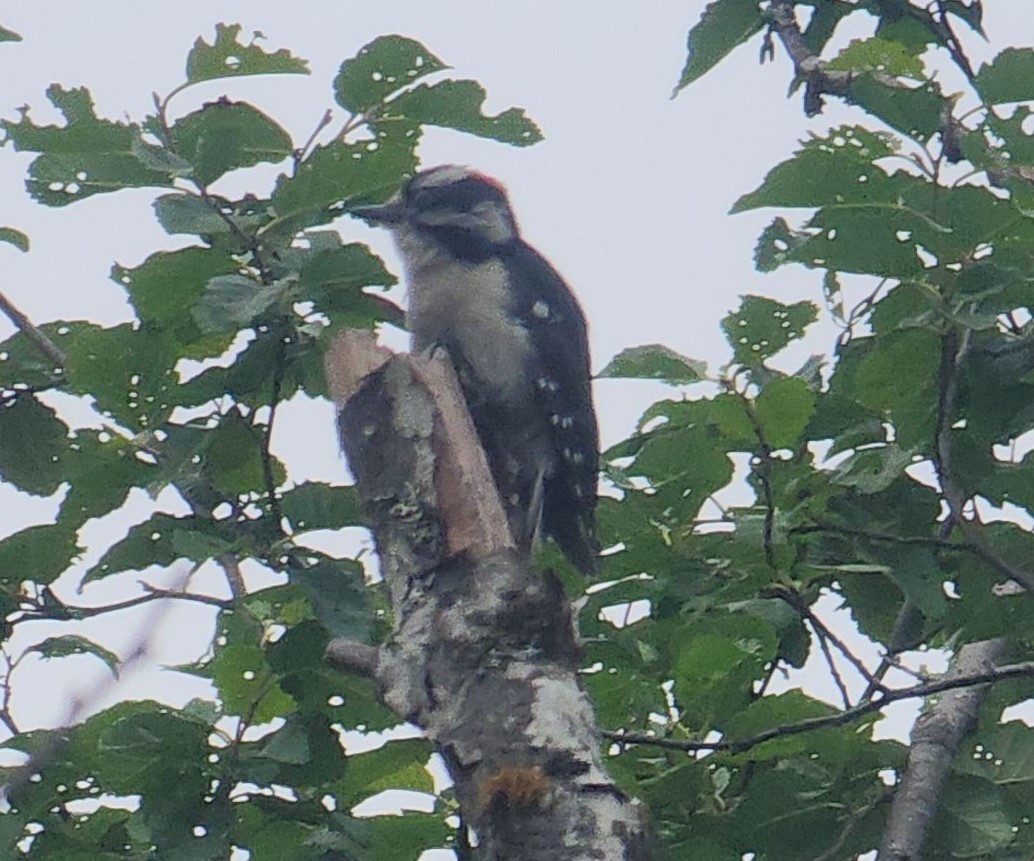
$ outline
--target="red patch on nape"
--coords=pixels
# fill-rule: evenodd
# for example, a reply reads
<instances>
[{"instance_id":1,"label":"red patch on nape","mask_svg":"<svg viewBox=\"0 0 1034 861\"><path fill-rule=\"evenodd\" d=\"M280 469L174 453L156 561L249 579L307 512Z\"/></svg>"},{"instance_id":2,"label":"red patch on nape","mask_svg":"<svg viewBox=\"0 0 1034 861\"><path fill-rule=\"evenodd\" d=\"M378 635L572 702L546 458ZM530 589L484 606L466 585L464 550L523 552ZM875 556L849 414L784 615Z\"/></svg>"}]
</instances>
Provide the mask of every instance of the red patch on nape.
<instances>
[{"instance_id":1,"label":"red patch on nape","mask_svg":"<svg viewBox=\"0 0 1034 861\"><path fill-rule=\"evenodd\" d=\"M495 178L476 170L469 170L469 176L482 182L496 189L505 196L507 195L507 189L504 183Z\"/></svg>"}]
</instances>

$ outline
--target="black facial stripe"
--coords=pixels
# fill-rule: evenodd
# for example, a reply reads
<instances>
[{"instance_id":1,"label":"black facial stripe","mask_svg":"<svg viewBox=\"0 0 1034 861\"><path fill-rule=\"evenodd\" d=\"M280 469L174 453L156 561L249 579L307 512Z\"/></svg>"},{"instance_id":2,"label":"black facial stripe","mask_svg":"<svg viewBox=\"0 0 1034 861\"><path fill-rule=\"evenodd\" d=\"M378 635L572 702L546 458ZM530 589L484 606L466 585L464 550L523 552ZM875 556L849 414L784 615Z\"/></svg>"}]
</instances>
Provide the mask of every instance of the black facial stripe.
<instances>
[{"instance_id":1,"label":"black facial stripe","mask_svg":"<svg viewBox=\"0 0 1034 861\"><path fill-rule=\"evenodd\" d=\"M443 186L422 186L417 182L409 182L403 193L406 204L417 210L442 209L458 212L468 211L478 204L488 201L506 207L507 203L504 192L498 187L475 177L471 176Z\"/></svg>"}]
</instances>

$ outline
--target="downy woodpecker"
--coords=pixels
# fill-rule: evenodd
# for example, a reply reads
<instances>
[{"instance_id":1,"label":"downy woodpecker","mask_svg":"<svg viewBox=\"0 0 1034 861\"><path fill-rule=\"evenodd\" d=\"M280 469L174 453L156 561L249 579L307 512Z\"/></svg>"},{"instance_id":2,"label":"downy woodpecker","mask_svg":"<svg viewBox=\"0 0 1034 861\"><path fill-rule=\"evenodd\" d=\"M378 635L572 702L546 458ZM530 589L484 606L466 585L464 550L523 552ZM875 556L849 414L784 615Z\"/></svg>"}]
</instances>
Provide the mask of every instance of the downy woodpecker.
<instances>
[{"instance_id":1,"label":"downy woodpecker","mask_svg":"<svg viewBox=\"0 0 1034 861\"><path fill-rule=\"evenodd\" d=\"M598 551L594 522L599 451L598 430L592 402L586 322L576 299L554 268L521 238L503 185L466 167L446 165L416 173L385 205L355 208L355 214L391 230L403 260L409 294L408 319L414 352L445 347L455 367L472 417L508 515L511 530L521 551L528 554L537 536L550 536L578 569L592 574Z\"/></svg>"}]
</instances>

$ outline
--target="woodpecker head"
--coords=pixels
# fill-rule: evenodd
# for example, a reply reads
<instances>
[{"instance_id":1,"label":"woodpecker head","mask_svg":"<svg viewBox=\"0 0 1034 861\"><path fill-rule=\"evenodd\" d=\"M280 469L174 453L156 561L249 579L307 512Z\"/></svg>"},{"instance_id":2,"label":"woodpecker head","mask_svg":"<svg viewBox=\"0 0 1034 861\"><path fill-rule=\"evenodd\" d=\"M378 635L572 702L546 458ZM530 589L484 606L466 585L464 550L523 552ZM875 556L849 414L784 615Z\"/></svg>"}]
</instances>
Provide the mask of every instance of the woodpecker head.
<instances>
[{"instance_id":1,"label":"woodpecker head","mask_svg":"<svg viewBox=\"0 0 1034 861\"><path fill-rule=\"evenodd\" d=\"M416 173L385 205L356 207L351 212L369 221L385 226L394 233L403 253L412 252L425 245L438 246L463 259L482 260L518 238L518 230L503 186L494 180L467 167L452 165L444 165Z\"/></svg>"}]
</instances>

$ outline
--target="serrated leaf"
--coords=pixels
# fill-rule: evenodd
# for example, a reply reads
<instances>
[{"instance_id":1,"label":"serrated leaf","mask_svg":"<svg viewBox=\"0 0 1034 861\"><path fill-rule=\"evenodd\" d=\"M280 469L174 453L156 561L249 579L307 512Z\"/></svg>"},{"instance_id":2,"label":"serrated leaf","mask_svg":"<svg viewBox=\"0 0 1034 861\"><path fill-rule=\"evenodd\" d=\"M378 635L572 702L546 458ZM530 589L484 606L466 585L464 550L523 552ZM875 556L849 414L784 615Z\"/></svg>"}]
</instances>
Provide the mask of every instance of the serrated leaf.
<instances>
[{"instance_id":1,"label":"serrated leaf","mask_svg":"<svg viewBox=\"0 0 1034 861\"><path fill-rule=\"evenodd\" d=\"M134 144L141 132L136 124L120 123L98 118L89 91L85 88L67 90L56 84L47 89L47 98L65 115L65 126L36 126L25 111L17 123L5 120L0 123L17 150L41 153L30 165L26 187L33 198L49 206L63 206L96 194L138 187L172 185L173 177L167 172L150 168L138 158Z\"/></svg>"},{"instance_id":2,"label":"serrated leaf","mask_svg":"<svg viewBox=\"0 0 1034 861\"><path fill-rule=\"evenodd\" d=\"M909 77L919 80L925 77L922 60L909 51L902 43L875 37L867 39L854 39L833 58L826 66L827 70L860 73L878 72L885 75Z\"/></svg>"},{"instance_id":3,"label":"serrated leaf","mask_svg":"<svg viewBox=\"0 0 1034 861\"><path fill-rule=\"evenodd\" d=\"M706 362L692 359L660 344L650 344L626 349L613 358L597 376L601 378L624 378L660 380L671 385L684 385L706 380Z\"/></svg>"},{"instance_id":4,"label":"serrated leaf","mask_svg":"<svg viewBox=\"0 0 1034 861\"><path fill-rule=\"evenodd\" d=\"M380 36L362 48L355 57L343 62L334 81L334 94L338 104L355 114L362 113L383 102L392 94L425 76L449 67L417 41L398 35Z\"/></svg>"},{"instance_id":5,"label":"serrated leaf","mask_svg":"<svg viewBox=\"0 0 1034 861\"><path fill-rule=\"evenodd\" d=\"M218 337L206 337L194 318L192 310L212 279L236 272L238 265L230 256L209 249L190 247L174 251L161 251L153 254L137 267L130 269L117 265L112 268L110 278L126 289L139 319L161 331L174 340L180 356L192 358L208 357L225 349L235 331ZM170 197L198 200L184 195L167 195L159 201Z\"/></svg>"},{"instance_id":6,"label":"serrated leaf","mask_svg":"<svg viewBox=\"0 0 1034 861\"><path fill-rule=\"evenodd\" d=\"M32 395L21 395L0 408L0 478L36 495L47 496L55 492L63 481L63 472L60 461L61 456L68 446L68 427L60 420L52 409L42 404Z\"/></svg>"},{"instance_id":7,"label":"serrated leaf","mask_svg":"<svg viewBox=\"0 0 1034 861\"><path fill-rule=\"evenodd\" d=\"M229 237L235 241L232 247L235 252L243 250L237 230L250 236L272 219L267 201L251 200L230 201L210 195L207 200L184 192L159 196L153 204L157 219L169 234L191 234L201 236L209 243L215 237Z\"/></svg>"},{"instance_id":8,"label":"serrated leaf","mask_svg":"<svg viewBox=\"0 0 1034 861\"><path fill-rule=\"evenodd\" d=\"M415 148L419 135L392 137L392 131L378 129L378 146L372 148L369 142L345 143L338 141L316 147L292 176L280 175L270 202L277 219L264 232L277 231L289 237L306 228L329 222L341 215L350 203L387 199L416 168Z\"/></svg>"},{"instance_id":9,"label":"serrated leaf","mask_svg":"<svg viewBox=\"0 0 1034 861\"><path fill-rule=\"evenodd\" d=\"M1034 48L1017 48L1004 49L989 63L983 64L976 76L974 84L984 101L989 104L999 104L1034 100Z\"/></svg>"},{"instance_id":10,"label":"serrated leaf","mask_svg":"<svg viewBox=\"0 0 1034 861\"><path fill-rule=\"evenodd\" d=\"M172 392L176 383L175 365L177 358L175 347L168 334L152 326L128 324L105 328L89 323L76 322L59 328L56 343L67 354L66 373L69 390L78 394L93 396L101 413L115 417L122 426L136 430L152 428L164 421L173 408Z\"/></svg>"},{"instance_id":11,"label":"serrated leaf","mask_svg":"<svg viewBox=\"0 0 1034 861\"><path fill-rule=\"evenodd\" d=\"M747 365L755 365L776 354L791 342L803 336L805 330L817 317L817 307L809 300L787 305L765 297L748 295L743 297L739 309L722 320L722 327L728 341L733 348L735 361Z\"/></svg>"},{"instance_id":12,"label":"serrated leaf","mask_svg":"<svg viewBox=\"0 0 1034 861\"><path fill-rule=\"evenodd\" d=\"M805 244L809 238L809 233L793 230L784 218L778 216L769 226L764 229L755 247L754 256L755 266L759 272L771 272L783 264L796 261L795 252Z\"/></svg>"},{"instance_id":13,"label":"serrated leaf","mask_svg":"<svg viewBox=\"0 0 1034 861\"><path fill-rule=\"evenodd\" d=\"M675 89L676 94L710 70L735 48L763 29L766 19L757 0L716 0L705 7L700 20L690 31L687 40L687 60Z\"/></svg>"},{"instance_id":14,"label":"serrated leaf","mask_svg":"<svg viewBox=\"0 0 1034 861\"><path fill-rule=\"evenodd\" d=\"M274 305L287 290L286 283L263 284L249 277L237 273L217 276L208 281L204 292L193 307L193 317L201 331L207 333L234 333L249 326Z\"/></svg>"},{"instance_id":15,"label":"serrated leaf","mask_svg":"<svg viewBox=\"0 0 1034 861\"><path fill-rule=\"evenodd\" d=\"M256 43L263 36L256 31L251 42L247 44L240 42L241 25L218 23L216 27L216 37L212 44L207 43L199 36L188 55L186 66L186 80L191 84L213 79L264 74L309 74L308 61L294 56L286 48L269 53Z\"/></svg>"},{"instance_id":16,"label":"serrated leaf","mask_svg":"<svg viewBox=\"0 0 1034 861\"><path fill-rule=\"evenodd\" d=\"M109 668L114 676L118 677L121 660L116 654L106 649L83 636L71 634L47 638L41 642L30 645L26 651L38 653L45 659L59 658L74 655L91 654L101 659Z\"/></svg>"},{"instance_id":17,"label":"serrated leaf","mask_svg":"<svg viewBox=\"0 0 1034 861\"><path fill-rule=\"evenodd\" d=\"M247 103L235 102L223 98L177 120L170 132L172 148L193 166L193 176L206 186L230 171L266 162L277 163L290 156L293 148L291 139L287 132L270 118Z\"/></svg>"},{"instance_id":18,"label":"serrated leaf","mask_svg":"<svg viewBox=\"0 0 1034 861\"><path fill-rule=\"evenodd\" d=\"M754 407L757 420L767 443L774 449L795 448L814 411L817 393L800 377L777 377L768 383L756 399Z\"/></svg>"},{"instance_id":19,"label":"serrated leaf","mask_svg":"<svg viewBox=\"0 0 1034 861\"><path fill-rule=\"evenodd\" d=\"M833 130L828 136L807 141L793 158L773 168L757 190L741 197L730 210L735 213L768 206L791 207L818 207L827 205L897 201L900 192L897 182L872 163L894 153L895 147L889 136L856 126L843 126Z\"/></svg>"},{"instance_id":20,"label":"serrated leaf","mask_svg":"<svg viewBox=\"0 0 1034 861\"><path fill-rule=\"evenodd\" d=\"M483 108L487 93L479 83L469 80L447 80L431 85L420 85L401 94L387 104L382 113L384 121L403 119L421 124L445 127L518 146L527 146L541 141L543 137L538 127L519 108L511 108L495 116L484 115Z\"/></svg>"},{"instance_id":21,"label":"serrated leaf","mask_svg":"<svg viewBox=\"0 0 1034 861\"><path fill-rule=\"evenodd\" d=\"M0 227L0 242L11 244L23 252L28 252L30 247L30 241L28 236L23 232L14 228L8 227Z\"/></svg>"},{"instance_id":22,"label":"serrated leaf","mask_svg":"<svg viewBox=\"0 0 1034 861\"><path fill-rule=\"evenodd\" d=\"M943 95L936 81L929 81L915 87L893 86L874 75L863 75L851 83L851 100L902 134L922 142L929 140L939 129L941 117L952 105L951 99Z\"/></svg>"}]
</instances>

